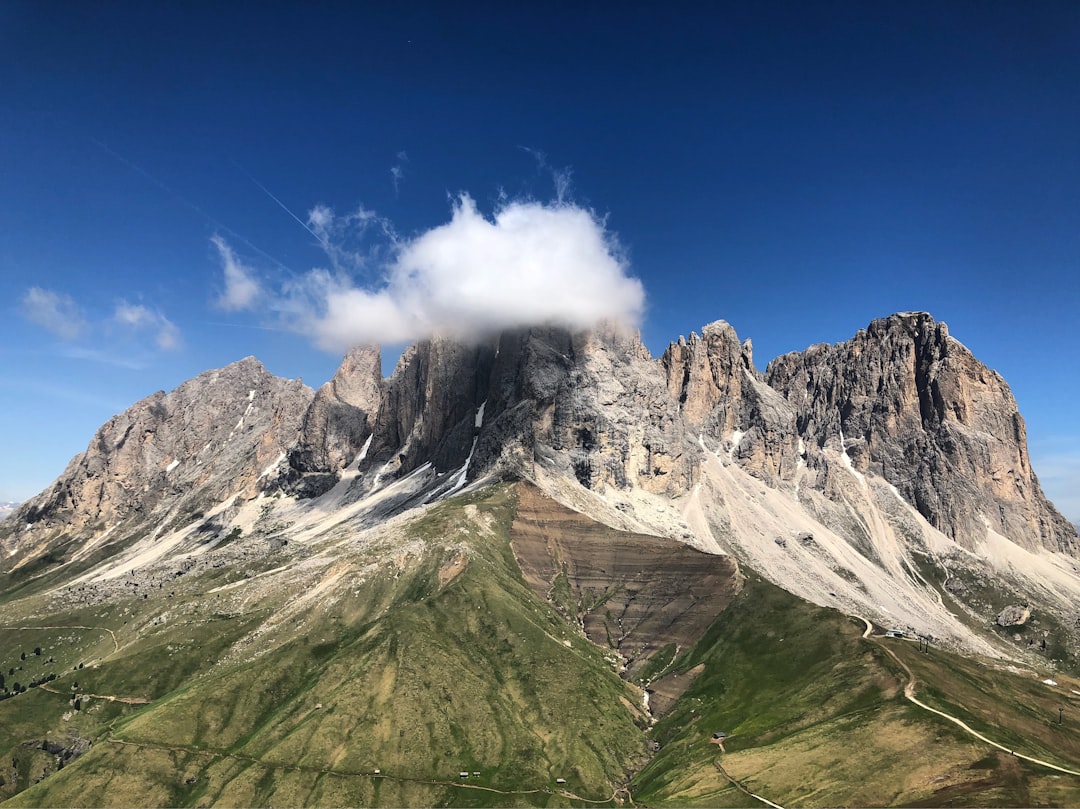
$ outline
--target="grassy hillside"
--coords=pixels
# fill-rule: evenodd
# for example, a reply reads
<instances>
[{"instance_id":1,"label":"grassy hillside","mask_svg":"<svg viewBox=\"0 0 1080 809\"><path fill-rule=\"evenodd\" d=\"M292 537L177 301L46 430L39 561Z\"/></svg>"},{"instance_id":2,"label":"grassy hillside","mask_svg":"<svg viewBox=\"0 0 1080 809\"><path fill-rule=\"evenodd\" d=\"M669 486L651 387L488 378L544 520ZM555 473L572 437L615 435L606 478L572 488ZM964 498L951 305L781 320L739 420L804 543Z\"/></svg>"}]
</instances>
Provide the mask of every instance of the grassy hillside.
<instances>
[{"instance_id":1,"label":"grassy hillside","mask_svg":"<svg viewBox=\"0 0 1080 809\"><path fill-rule=\"evenodd\" d=\"M1016 738L1017 749L1037 754L1046 746L1034 739L1030 700L1043 686L1033 674L1020 675L935 650L921 655L915 643L861 638L862 624L832 611L816 608L752 576L743 591L696 648L673 664L676 672L704 668L670 713L657 726L654 734L664 747L631 784L635 801L656 806L716 806L757 804L733 783L783 806L1001 806L1076 805L1080 800L1080 778L1054 772L1009 756L971 737L955 725L908 702L902 695L907 674L885 650L886 642L914 669L922 689L929 682L935 695L951 694L957 703L938 697L943 710L983 692L981 728L989 738ZM1074 727L1047 729L1045 707L1041 708L1042 732L1071 738L1051 760L1080 765L1080 735ZM729 734L723 750L708 740L717 732Z\"/></svg>"},{"instance_id":2,"label":"grassy hillside","mask_svg":"<svg viewBox=\"0 0 1080 809\"><path fill-rule=\"evenodd\" d=\"M561 805L569 801L557 791L605 802L644 760L646 747L639 693L619 678L601 650L576 633L552 608L534 598L522 580L506 540L514 505L509 487L440 506L406 529L416 551L393 566L334 593L332 610L313 606L293 630L278 628L280 643L254 659L187 672L164 695L132 678L133 672L154 669L163 656L150 649L132 650L142 662L129 667L130 654L107 662L93 672L94 689L147 693L156 698L152 705L110 718L111 726L81 758L13 798L9 805L180 805L341 804ZM219 659L224 651L205 648L213 636L235 638L241 628L209 621L193 630L188 648ZM27 707L26 697L68 703L59 696L26 694L7 703Z\"/></svg>"},{"instance_id":3,"label":"grassy hillside","mask_svg":"<svg viewBox=\"0 0 1080 809\"><path fill-rule=\"evenodd\" d=\"M1080 804L1080 778L1056 773L999 751L903 698L903 687L913 672L920 698L1018 750L1080 770L1080 683L1062 678L1054 688L1041 682L1045 675L994 668L935 649L925 655L909 642L862 638L861 622L808 604L747 572L741 591L723 588L723 610L696 643L678 625L651 614L668 600L650 592L656 583L631 571L625 550L612 562L595 545L604 532L590 531L577 548L575 522L556 510L534 510L531 529L537 549L555 541L566 571L608 594L601 573L622 576L613 604L634 603L642 614L636 632L656 625L673 636L632 677L648 679L660 720L651 725L638 687L619 679L615 654L588 641L580 627L583 586L569 602L555 574L547 597L524 577L511 547L518 489L505 484L445 502L373 538L347 529L294 553L287 570L277 544L242 574L208 566L176 578L149 596L133 580L103 603L85 604L48 592L9 601L0 628L0 665L8 683L41 684L0 702L0 790L8 806L498 805L553 806L626 803L653 806L742 806L758 804L752 793L784 806L1019 806ZM692 561L680 562L678 587L699 585ZM723 750L709 741L716 731L728 734ZM1065 723L1057 725L1057 703L1066 707ZM657 567L659 551L641 563Z\"/></svg>"}]
</instances>

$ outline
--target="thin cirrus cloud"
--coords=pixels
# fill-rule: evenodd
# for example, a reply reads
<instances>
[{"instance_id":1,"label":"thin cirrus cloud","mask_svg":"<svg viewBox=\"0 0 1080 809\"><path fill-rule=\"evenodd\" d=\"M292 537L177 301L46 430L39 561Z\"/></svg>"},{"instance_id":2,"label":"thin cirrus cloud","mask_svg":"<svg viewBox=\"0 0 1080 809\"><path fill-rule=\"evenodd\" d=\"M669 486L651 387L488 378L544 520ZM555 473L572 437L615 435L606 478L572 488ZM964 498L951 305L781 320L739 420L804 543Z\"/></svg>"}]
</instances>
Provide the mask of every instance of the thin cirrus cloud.
<instances>
[{"instance_id":1,"label":"thin cirrus cloud","mask_svg":"<svg viewBox=\"0 0 1080 809\"><path fill-rule=\"evenodd\" d=\"M252 308L262 294L262 290L251 269L238 260L233 250L222 237L216 235L210 240L218 252L222 264L224 276L224 288L216 301L217 306L226 311L239 311Z\"/></svg>"},{"instance_id":2,"label":"thin cirrus cloud","mask_svg":"<svg viewBox=\"0 0 1080 809\"><path fill-rule=\"evenodd\" d=\"M81 309L70 295L34 286L28 289L20 301L20 310L24 317L42 327L62 340L73 341L82 336L87 330L87 321Z\"/></svg>"},{"instance_id":3,"label":"thin cirrus cloud","mask_svg":"<svg viewBox=\"0 0 1080 809\"><path fill-rule=\"evenodd\" d=\"M409 161L408 154L404 151L399 151L396 156L397 162L391 167L390 172L392 179L395 196L399 195L400 185L404 178L405 174L405 166Z\"/></svg>"},{"instance_id":4,"label":"thin cirrus cloud","mask_svg":"<svg viewBox=\"0 0 1080 809\"><path fill-rule=\"evenodd\" d=\"M469 340L509 328L548 324L583 330L605 319L632 325L640 321L646 298L641 282L630 275L615 238L593 212L572 204L517 201L505 204L489 218L482 214L471 197L464 193L454 202L450 221L408 240L395 240L389 224L366 211L353 215L351 224L364 228L380 222L382 235L392 240L390 259L383 262L378 283L358 284L355 273L344 272L331 239L347 221L338 221L328 208L315 208L309 216L335 269L315 269L281 287L274 295L270 308L281 313L288 327L309 337L321 349L338 352L363 343L401 343L441 334ZM228 292L230 271L222 253ZM363 264L358 253L350 257Z\"/></svg>"},{"instance_id":5,"label":"thin cirrus cloud","mask_svg":"<svg viewBox=\"0 0 1080 809\"><path fill-rule=\"evenodd\" d=\"M110 359L114 353L107 348L111 337L118 329L129 335L140 335L150 333L157 348L166 351L177 350L181 345L180 329L159 311L140 304L131 304L122 300L117 303L111 316L103 319L91 319L69 294L34 286L28 289L20 300L20 312L26 319L42 327L67 344L61 353L72 358L106 362L127 367L129 361Z\"/></svg>"},{"instance_id":6,"label":"thin cirrus cloud","mask_svg":"<svg viewBox=\"0 0 1080 809\"><path fill-rule=\"evenodd\" d=\"M179 329L160 312L139 304L130 304L125 301L120 301L116 305L112 319L114 323L135 333L151 333L157 348L168 351L179 349L181 343Z\"/></svg>"}]
</instances>

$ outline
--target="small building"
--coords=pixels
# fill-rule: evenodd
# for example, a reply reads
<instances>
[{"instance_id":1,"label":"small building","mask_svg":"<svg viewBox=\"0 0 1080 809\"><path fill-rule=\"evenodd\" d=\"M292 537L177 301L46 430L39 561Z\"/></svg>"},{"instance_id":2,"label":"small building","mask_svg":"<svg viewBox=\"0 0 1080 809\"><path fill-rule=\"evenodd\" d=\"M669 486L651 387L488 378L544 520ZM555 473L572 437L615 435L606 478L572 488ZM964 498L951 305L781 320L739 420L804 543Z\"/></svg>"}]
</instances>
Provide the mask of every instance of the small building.
<instances>
[{"instance_id":1,"label":"small building","mask_svg":"<svg viewBox=\"0 0 1080 809\"><path fill-rule=\"evenodd\" d=\"M905 631L898 629L891 629L885 632L885 638L905 638Z\"/></svg>"},{"instance_id":2,"label":"small building","mask_svg":"<svg viewBox=\"0 0 1080 809\"><path fill-rule=\"evenodd\" d=\"M375 770L374 768L373 774L376 775L376 776L381 775L381 770L377 768Z\"/></svg>"},{"instance_id":3,"label":"small building","mask_svg":"<svg viewBox=\"0 0 1080 809\"><path fill-rule=\"evenodd\" d=\"M479 771L474 771L471 775L475 778L479 778L481 774Z\"/></svg>"},{"instance_id":4,"label":"small building","mask_svg":"<svg viewBox=\"0 0 1080 809\"><path fill-rule=\"evenodd\" d=\"M566 779L562 778L557 778L555 782L557 783L555 784L562 786L566 785Z\"/></svg>"},{"instance_id":5,"label":"small building","mask_svg":"<svg viewBox=\"0 0 1080 809\"><path fill-rule=\"evenodd\" d=\"M465 779L469 778L469 772L467 771L461 771L463 772L459 772L459 777Z\"/></svg>"},{"instance_id":6,"label":"small building","mask_svg":"<svg viewBox=\"0 0 1080 809\"><path fill-rule=\"evenodd\" d=\"M710 740L710 743L715 744L722 746L726 740L727 736L726 732L714 732Z\"/></svg>"}]
</instances>

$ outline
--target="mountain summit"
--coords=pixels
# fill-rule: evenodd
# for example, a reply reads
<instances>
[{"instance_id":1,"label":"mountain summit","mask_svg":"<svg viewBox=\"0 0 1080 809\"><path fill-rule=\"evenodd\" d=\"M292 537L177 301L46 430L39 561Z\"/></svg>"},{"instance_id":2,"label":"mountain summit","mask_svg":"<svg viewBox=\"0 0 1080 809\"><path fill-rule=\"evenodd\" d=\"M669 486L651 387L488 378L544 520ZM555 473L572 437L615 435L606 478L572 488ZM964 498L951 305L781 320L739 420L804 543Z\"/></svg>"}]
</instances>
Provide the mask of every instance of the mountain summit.
<instances>
[{"instance_id":1,"label":"mountain summit","mask_svg":"<svg viewBox=\"0 0 1080 809\"><path fill-rule=\"evenodd\" d=\"M887 619L930 622L940 636L981 647L985 644L938 603L927 607L927 582L911 572L927 561L993 575L1021 599L1045 596L1064 622L1069 618L1059 590L1045 587L1046 570L1071 568L1079 549L1076 531L1043 495L1028 456L1024 424L1008 386L928 314L914 311L876 320L850 340L777 357L762 374L754 365L751 345L722 320L674 343L656 360L634 336L611 326L579 333L553 328L516 329L475 345L435 337L405 350L390 378L381 378L381 355L375 346L351 350L332 380L314 393L298 382L274 378L253 357L201 375L168 394L156 393L109 421L49 489L22 505L0 530L6 571L106 556L138 536L164 537L211 514L275 492L329 509L376 499L383 518L494 479L528 479L562 503L617 529L674 538L708 552L732 554L805 599ZM386 500L386 486L408 479L407 494ZM815 537L811 547L792 539L804 533Z\"/></svg>"}]
</instances>

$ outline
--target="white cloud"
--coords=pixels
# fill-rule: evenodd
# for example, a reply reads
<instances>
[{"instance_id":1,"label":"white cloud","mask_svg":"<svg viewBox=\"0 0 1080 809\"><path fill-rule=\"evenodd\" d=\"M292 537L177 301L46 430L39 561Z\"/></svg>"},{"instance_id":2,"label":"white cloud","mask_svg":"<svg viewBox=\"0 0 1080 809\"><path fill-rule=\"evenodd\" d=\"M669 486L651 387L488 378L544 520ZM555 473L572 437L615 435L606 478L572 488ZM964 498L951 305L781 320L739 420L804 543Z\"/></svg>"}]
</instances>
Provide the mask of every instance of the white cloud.
<instances>
[{"instance_id":1,"label":"white cloud","mask_svg":"<svg viewBox=\"0 0 1080 809\"><path fill-rule=\"evenodd\" d=\"M360 343L409 341L439 333L469 339L512 327L547 324L583 329L607 319L633 324L639 320L644 304L644 289L639 281L629 276L614 239L594 213L574 205L513 202L500 209L491 220L482 215L471 198L463 194L454 206L451 221L399 245L382 284L376 288L359 288L349 278L324 272L309 273L304 280L303 298L309 305L294 326L312 336L320 347L337 352Z\"/></svg>"},{"instance_id":2,"label":"white cloud","mask_svg":"<svg viewBox=\"0 0 1080 809\"><path fill-rule=\"evenodd\" d=\"M216 235L210 240L218 250L223 267L225 286L224 290L217 300L217 306L227 311L238 311L253 308L262 294L262 289L252 270L240 262L231 248L220 236Z\"/></svg>"},{"instance_id":3,"label":"white cloud","mask_svg":"<svg viewBox=\"0 0 1080 809\"><path fill-rule=\"evenodd\" d=\"M43 327L61 339L70 341L78 338L85 332L87 324L80 308L70 295L36 287L30 287L20 300L20 310L26 318Z\"/></svg>"},{"instance_id":4,"label":"white cloud","mask_svg":"<svg viewBox=\"0 0 1080 809\"><path fill-rule=\"evenodd\" d=\"M491 218L482 214L471 197L463 194L453 205L450 221L409 239L400 239L389 221L362 207L343 217L322 204L309 210L307 222L330 261L330 269L316 269L286 282L273 292L252 277L252 285L261 290L263 308L287 328L310 337L322 349L338 353L358 344L410 342L438 334L470 340L510 328L549 324L582 330L607 320L635 326L642 315L646 297L641 282L631 276L615 238L593 211L564 202L504 201ZM233 255L223 240L216 241L223 258Z\"/></svg>"},{"instance_id":5,"label":"white cloud","mask_svg":"<svg viewBox=\"0 0 1080 809\"><path fill-rule=\"evenodd\" d=\"M112 320L116 323L135 331L141 331L146 330L154 332L155 343L160 350L174 350L180 348L180 330L161 313L138 304L129 304L121 300L116 306Z\"/></svg>"},{"instance_id":6,"label":"white cloud","mask_svg":"<svg viewBox=\"0 0 1080 809\"><path fill-rule=\"evenodd\" d=\"M360 206L353 213L338 216L331 207L323 205L317 205L308 212L307 228L318 240L334 271L338 273L365 273L383 258L384 251L380 249L384 244L395 245L397 240L392 224L375 212ZM378 239L373 243L369 237L373 231Z\"/></svg>"}]
</instances>

